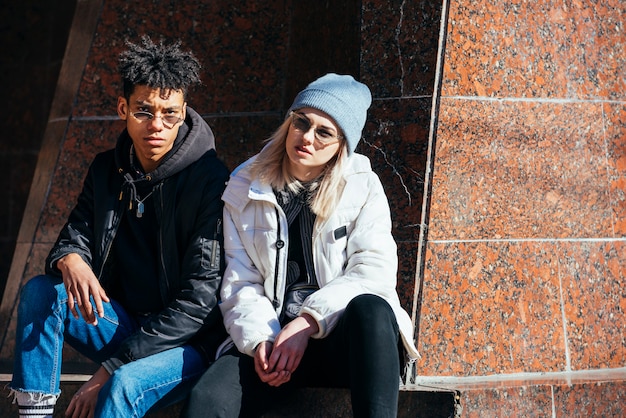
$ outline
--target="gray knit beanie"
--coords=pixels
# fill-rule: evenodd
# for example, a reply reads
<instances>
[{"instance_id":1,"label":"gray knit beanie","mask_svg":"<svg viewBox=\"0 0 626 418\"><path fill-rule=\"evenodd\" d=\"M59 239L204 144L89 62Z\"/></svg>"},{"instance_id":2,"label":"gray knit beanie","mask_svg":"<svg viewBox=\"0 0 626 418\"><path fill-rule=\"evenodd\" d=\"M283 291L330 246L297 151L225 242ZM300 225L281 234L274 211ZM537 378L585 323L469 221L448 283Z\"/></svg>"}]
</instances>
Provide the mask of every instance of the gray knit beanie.
<instances>
[{"instance_id":1,"label":"gray knit beanie","mask_svg":"<svg viewBox=\"0 0 626 418\"><path fill-rule=\"evenodd\" d=\"M367 115L367 111L372 101L370 90L366 85L355 80L352 76L329 73L319 78L311 83L297 95L288 111L293 111L307 107L318 109L329 115L338 125L347 141L348 156L352 155L360 139Z\"/></svg>"}]
</instances>

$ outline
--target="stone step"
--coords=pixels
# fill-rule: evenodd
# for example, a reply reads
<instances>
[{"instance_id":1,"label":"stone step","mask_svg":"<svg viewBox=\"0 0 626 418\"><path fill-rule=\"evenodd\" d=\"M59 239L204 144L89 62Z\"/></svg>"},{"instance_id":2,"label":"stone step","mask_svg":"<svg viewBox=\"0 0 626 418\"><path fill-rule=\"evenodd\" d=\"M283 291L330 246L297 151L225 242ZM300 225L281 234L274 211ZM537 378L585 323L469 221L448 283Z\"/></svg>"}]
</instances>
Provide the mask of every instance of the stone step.
<instances>
[{"instance_id":1,"label":"stone step","mask_svg":"<svg viewBox=\"0 0 626 418\"><path fill-rule=\"evenodd\" d=\"M346 418L352 416L349 391L345 389L307 388L298 391L274 410L263 416L267 418L295 417L302 418ZM456 413L458 396L453 391L424 391L400 390L398 418L454 418L460 416ZM89 377L89 375L63 375L61 385L62 393L58 401L54 416L61 418L73 395ZM5 396L0 396L0 417L17 417L17 405L12 404L12 399L7 396L9 392L5 388ZM146 418L178 418L182 405L176 404L162 410L148 414ZM0 383L4 388L10 380L10 375L0 375Z\"/></svg>"}]
</instances>

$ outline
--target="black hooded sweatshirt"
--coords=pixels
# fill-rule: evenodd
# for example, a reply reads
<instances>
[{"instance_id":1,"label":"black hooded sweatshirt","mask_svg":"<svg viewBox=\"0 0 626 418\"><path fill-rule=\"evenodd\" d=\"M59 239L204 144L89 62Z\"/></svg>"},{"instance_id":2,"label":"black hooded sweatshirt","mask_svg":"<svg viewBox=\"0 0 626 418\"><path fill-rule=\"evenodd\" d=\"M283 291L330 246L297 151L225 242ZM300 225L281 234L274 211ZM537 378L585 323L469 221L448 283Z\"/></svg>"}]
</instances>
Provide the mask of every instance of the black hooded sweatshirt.
<instances>
[{"instance_id":1,"label":"black hooded sweatshirt","mask_svg":"<svg viewBox=\"0 0 626 418\"><path fill-rule=\"evenodd\" d=\"M157 312L148 312L149 316L139 331L127 338L110 358L102 363L110 374L123 364L185 344L192 344L204 355L207 362L214 360L216 348L226 337L217 301L223 269L223 257L221 224L222 206L221 196L229 175L227 168L217 157L214 147L214 136L206 122L191 108L187 106L187 116L178 133L173 148L153 172L137 177L130 163L132 141L124 129L114 149L98 154L90 166L77 202L47 259L46 270L47 274L60 275L55 263L68 253L77 253L89 264L105 290L115 293L120 291L118 272L119 265L129 261L124 259L124 253L130 259L137 255L129 251L115 251L116 257L111 257L111 250L123 216L131 216L138 198L143 198L147 191L151 194L145 205L151 205L145 213L154 221L152 238L156 239L151 262L156 276L151 294L160 296ZM144 297L142 293L134 295L125 294L122 298L126 302Z\"/></svg>"}]
</instances>

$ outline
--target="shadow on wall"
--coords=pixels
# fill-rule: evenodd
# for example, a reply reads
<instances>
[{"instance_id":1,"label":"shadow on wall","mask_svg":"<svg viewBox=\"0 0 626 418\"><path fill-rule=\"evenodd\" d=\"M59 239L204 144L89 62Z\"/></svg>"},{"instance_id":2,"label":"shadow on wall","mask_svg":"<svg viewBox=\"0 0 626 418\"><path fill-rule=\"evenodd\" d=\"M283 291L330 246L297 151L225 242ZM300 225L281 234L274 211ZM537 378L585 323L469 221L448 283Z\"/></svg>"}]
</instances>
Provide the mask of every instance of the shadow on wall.
<instances>
[{"instance_id":1,"label":"shadow on wall","mask_svg":"<svg viewBox=\"0 0 626 418\"><path fill-rule=\"evenodd\" d=\"M4 205L0 205L0 278L0 301L5 287L20 226L49 113L77 1L57 0L48 0L44 2L3 2L0 6L0 31L5 46L0 66L0 73L4 82L4 95L11 99L0 101L0 114L4 115L3 130L11 136L0 142L0 165L3 169L0 179L0 188L3 192Z\"/></svg>"}]
</instances>

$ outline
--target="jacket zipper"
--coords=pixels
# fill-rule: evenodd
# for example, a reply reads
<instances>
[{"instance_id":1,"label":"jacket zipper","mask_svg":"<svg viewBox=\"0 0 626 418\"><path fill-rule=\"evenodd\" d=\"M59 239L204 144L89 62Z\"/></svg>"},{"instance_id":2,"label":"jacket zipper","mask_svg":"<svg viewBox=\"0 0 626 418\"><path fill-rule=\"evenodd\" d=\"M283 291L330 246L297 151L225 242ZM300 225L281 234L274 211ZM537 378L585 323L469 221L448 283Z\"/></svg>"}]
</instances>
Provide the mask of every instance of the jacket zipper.
<instances>
[{"instance_id":1,"label":"jacket zipper","mask_svg":"<svg viewBox=\"0 0 626 418\"><path fill-rule=\"evenodd\" d=\"M164 263L163 244L163 231L162 227L159 227L159 247L160 255L159 255L161 267L164 277L164 282L166 290L165 295L162 295L164 306L167 306L167 296L170 292L168 273L166 267ZM163 205L163 197L162 193L163 181L154 187L158 189L159 202L160 210L160 215L162 215L164 210ZM161 224L161 222L158 223Z\"/></svg>"},{"instance_id":2,"label":"jacket zipper","mask_svg":"<svg viewBox=\"0 0 626 418\"><path fill-rule=\"evenodd\" d=\"M216 255L219 236L221 233L222 224L222 220L218 218L216 228L214 235L214 239L212 243L212 248L210 265L212 269L216 267L216 263L217 253Z\"/></svg>"},{"instance_id":3,"label":"jacket zipper","mask_svg":"<svg viewBox=\"0 0 626 418\"><path fill-rule=\"evenodd\" d=\"M120 203L118 206L118 209L115 211L111 230L107 235L111 237L106 241L106 245L99 271L97 277L99 281L102 279L102 274L108 258L112 244L119 226L119 220L121 219L120 212L120 206L124 210ZM123 191L120 192L118 199L119 203L123 200Z\"/></svg>"},{"instance_id":4,"label":"jacket zipper","mask_svg":"<svg viewBox=\"0 0 626 418\"><path fill-rule=\"evenodd\" d=\"M279 302L277 294L278 286L278 269L280 258L280 254L279 256L280 250L284 247L279 247L279 242L281 242L281 231L280 224L281 222L278 210L279 209L275 208L275 212L277 217L277 231L276 252L275 268L274 277L274 296L273 303L274 309L278 309L279 305Z\"/></svg>"}]
</instances>

